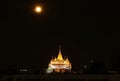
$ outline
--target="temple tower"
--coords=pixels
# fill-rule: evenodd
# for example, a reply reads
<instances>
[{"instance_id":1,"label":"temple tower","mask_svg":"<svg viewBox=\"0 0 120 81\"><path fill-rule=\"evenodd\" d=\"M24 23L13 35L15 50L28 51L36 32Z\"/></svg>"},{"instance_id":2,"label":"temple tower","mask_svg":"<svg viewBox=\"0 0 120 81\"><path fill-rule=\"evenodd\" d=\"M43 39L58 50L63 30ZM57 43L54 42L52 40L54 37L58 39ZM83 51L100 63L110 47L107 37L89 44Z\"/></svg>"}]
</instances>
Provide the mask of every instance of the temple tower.
<instances>
[{"instance_id":1,"label":"temple tower","mask_svg":"<svg viewBox=\"0 0 120 81\"><path fill-rule=\"evenodd\" d=\"M59 45L59 50L57 58L56 57L51 59L49 64L48 65L47 73L56 72L61 72L62 73L67 71L71 71L72 65L71 67L71 63L68 58L63 58L61 50L61 45Z\"/></svg>"}]
</instances>

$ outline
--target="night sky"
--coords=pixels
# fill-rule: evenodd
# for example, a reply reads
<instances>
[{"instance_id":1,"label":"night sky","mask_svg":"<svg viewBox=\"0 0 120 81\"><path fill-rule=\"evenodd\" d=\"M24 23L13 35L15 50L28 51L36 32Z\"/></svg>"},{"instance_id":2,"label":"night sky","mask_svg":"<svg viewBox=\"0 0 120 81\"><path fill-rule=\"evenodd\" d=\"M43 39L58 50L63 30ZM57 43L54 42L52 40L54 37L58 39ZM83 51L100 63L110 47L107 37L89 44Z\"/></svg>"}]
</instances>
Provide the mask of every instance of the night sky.
<instances>
[{"instance_id":1,"label":"night sky","mask_svg":"<svg viewBox=\"0 0 120 81\"><path fill-rule=\"evenodd\" d=\"M79 1L53 0L16 0L15 4L11 6L8 7L7 20L6 18L4 24L5 32L2 33L3 39L3 44L2 48L4 49L0 56L0 69L10 68L23 67L29 67L38 69L39 68L43 68L47 67L48 64L51 59L52 56L57 56L58 52L58 46L60 42L62 45L62 52L63 56L68 56L70 61L71 61L74 68L80 68L81 65L85 65L88 64L91 58L95 60L96 61L103 62L109 67L111 64L111 58L113 54L120 54L119 31L117 28L118 26L117 16L104 16L96 15L96 13L93 8L93 7L90 2L86 0ZM41 14L36 14L33 10L35 5L38 5L36 4L40 4L43 6L44 12Z\"/></svg>"}]
</instances>

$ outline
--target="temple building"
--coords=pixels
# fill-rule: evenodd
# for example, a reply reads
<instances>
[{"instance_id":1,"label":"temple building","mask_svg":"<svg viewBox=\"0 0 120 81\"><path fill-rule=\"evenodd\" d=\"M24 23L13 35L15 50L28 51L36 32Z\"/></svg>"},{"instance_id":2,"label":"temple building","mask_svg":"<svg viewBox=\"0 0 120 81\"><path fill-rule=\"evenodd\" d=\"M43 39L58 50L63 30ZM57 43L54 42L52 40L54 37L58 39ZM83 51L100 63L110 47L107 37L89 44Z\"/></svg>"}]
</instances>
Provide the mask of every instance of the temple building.
<instances>
[{"instance_id":1,"label":"temple building","mask_svg":"<svg viewBox=\"0 0 120 81\"><path fill-rule=\"evenodd\" d=\"M67 56L67 58L63 58L61 51L61 46L59 46L59 52L57 58L56 57L51 59L47 69L47 73L56 72L61 72L62 73L67 71L71 71L72 65L71 67L71 63L68 58Z\"/></svg>"}]
</instances>

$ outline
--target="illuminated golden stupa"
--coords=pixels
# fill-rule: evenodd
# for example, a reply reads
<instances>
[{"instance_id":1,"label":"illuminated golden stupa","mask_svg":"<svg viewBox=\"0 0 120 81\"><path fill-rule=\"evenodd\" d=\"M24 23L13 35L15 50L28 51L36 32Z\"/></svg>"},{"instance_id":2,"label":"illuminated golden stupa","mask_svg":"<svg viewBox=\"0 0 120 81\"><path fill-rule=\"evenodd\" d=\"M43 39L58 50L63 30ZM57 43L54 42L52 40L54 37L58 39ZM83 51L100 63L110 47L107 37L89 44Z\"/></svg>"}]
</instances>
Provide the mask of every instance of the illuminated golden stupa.
<instances>
[{"instance_id":1,"label":"illuminated golden stupa","mask_svg":"<svg viewBox=\"0 0 120 81\"><path fill-rule=\"evenodd\" d=\"M72 67L71 66L71 62L67 59L69 58L63 58L62 55L61 50L61 46L59 46L59 52L57 58L52 58L48 66L47 73L55 72L59 72L64 73L62 72L70 71Z\"/></svg>"}]
</instances>

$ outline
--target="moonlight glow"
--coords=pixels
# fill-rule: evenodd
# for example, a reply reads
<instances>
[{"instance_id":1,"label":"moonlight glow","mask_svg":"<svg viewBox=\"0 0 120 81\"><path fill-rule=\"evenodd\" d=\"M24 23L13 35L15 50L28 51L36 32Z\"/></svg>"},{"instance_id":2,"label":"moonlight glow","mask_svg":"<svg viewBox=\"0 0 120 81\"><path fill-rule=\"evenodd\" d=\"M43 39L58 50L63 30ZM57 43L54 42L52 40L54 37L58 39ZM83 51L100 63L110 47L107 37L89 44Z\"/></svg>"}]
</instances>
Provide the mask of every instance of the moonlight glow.
<instances>
[{"instance_id":1,"label":"moonlight glow","mask_svg":"<svg viewBox=\"0 0 120 81\"><path fill-rule=\"evenodd\" d=\"M36 6L35 9L36 12L38 13L42 12L42 7L40 6Z\"/></svg>"}]
</instances>

